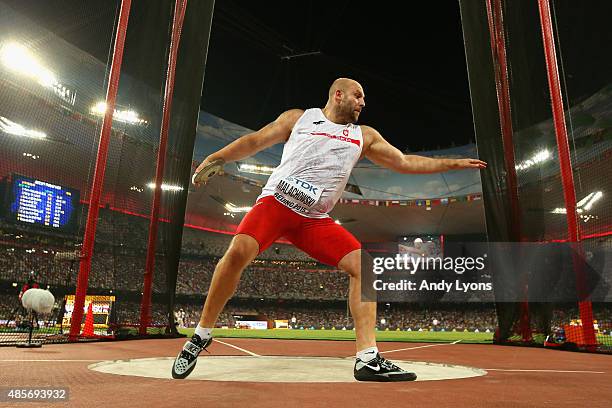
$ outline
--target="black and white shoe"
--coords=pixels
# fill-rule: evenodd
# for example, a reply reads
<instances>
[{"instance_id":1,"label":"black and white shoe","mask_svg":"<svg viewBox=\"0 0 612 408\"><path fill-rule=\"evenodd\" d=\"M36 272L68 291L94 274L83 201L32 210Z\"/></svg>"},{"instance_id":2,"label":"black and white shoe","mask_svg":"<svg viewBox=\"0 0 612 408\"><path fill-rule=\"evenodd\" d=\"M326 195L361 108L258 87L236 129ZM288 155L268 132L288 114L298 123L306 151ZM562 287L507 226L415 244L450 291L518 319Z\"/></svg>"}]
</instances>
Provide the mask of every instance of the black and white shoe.
<instances>
[{"instance_id":1,"label":"black and white shoe","mask_svg":"<svg viewBox=\"0 0 612 408\"><path fill-rule=\"evenodd\" d=\"M375 357L372 360L365 362L357 358L354 369L354 376L356 380L361 381L391 382L408 381L414 381L417 377L415 373L405 371L384 358L377 353Z\"/></svg>"},{"instance_id":2,"label":"black and white shoe","mask_svg":"<svg viewBox=\"0 0 612 408\"><path fill-rule=\"evenodd\" d=\"M212 338L208 338L205 342L196 334L194 334L191 339L184 344L183 348L175 360L172 369L172 377L175 379L184 379L192 372L195 367L198 355L210 345L212 341Z\"/></svg>"}]
</instances>

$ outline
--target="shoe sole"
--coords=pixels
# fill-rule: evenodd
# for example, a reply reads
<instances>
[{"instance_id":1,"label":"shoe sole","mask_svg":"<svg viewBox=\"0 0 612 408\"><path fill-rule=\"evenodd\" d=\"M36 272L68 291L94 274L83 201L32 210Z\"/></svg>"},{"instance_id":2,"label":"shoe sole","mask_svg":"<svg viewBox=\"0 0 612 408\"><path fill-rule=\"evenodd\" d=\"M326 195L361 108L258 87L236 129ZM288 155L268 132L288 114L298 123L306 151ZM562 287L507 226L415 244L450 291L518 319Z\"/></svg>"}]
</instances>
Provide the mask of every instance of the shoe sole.
<instances>
[{"instance_id":1,"label":"shoe sole","mask_svg":"<svg viewBox=\"0 0 612 408\"><path fill-rule=\"evenodd\" d=\"M181 374L175 372L173 366L172 373L172 378L175 379L184 379L191 374L195 367L197 362L197 359L194 363L185 373Z\"/></svg>"},{"instance_id":2,"label":"shoe sole","mask_svg":"<svg viewBox=\"0 0 612 408\"><path fill-rule=\"evenodd\" d=\"M183 374L179 374L174 371L174 364L171 373L173 379L183 379L190 375L194 369L196 365L197 361L197 356L195 361L193 365L184 373ZM201 351L205 351L207 347L211 344L213 340L211 336L205 343ZM181 353L177 356L177 360L179 358Z\"/></svg>"},{"instance_id":3,"label":"shoe sole","mask_svg":"<svg viewBox=\"0 0 612 408\"><path fill-rule=\"evenodd\" d=\"M417 378L417 376L413 374L412 376L408 377L401 377L397 376L393 377L377 376L371 376L359 378L356 374L354 377L357 381L370 382L406 382L415 381Z\"/></svg>"}]
</instances>

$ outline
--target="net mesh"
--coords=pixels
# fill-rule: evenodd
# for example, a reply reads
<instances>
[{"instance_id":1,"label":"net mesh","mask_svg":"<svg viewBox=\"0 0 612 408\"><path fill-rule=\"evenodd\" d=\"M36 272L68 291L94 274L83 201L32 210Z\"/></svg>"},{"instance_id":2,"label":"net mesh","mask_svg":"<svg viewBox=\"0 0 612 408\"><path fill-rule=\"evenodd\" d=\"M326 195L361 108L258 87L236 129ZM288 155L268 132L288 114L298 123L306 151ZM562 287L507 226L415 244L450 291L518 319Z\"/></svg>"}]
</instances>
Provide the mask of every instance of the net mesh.
<instances>
[{"instance_id":1,"label":"net mesh","mask_svg":"<svg viewBox=\"0 0 612 408\"><path fill-rule=\"evenodd\" d=\"M0 344L23 341L24 327L34 326L33 334L49 341L66 341L66 321L75 291L101 127L120 2L66 2L59 6L0 0L0 22L3 28L0 42L0 176L2 180L0 226L1 291ZM93 317L95 335L114 335L113 328L140 324L140 309L157 159L174 1L162 1L154 5L132 4L118 92L115 107L87 294L82 325L86 330L88 316ZM172 309L187 189L209 29L202 16L211 16L213 2L191 4L184 22L182 39L183 57L179 56L161 198L152 290L153 298L150 326L161 332L174 330ZM20 304L19 297L26 283L49 290L55 297L54 311L34 319L35 324L24 323L31 314Z\"/></svg>"},{"instance_id":2,"label":"net mesh","mask_svg":"<svg viewBox=\"0 0 612 408\"><path fill-rule=\"evenodd\" d=\"M491 175L483 179L489 241L563 242L569 240L566 208L556 134L552 114L538 3L488 1L493 14L498 9L503 19L488 25L486 4L461 3L476 132L481 157L494 158L490 162ZM609 57L602 57L599 50L609 33L597 22L610 6L602 2L595 2L593 6L578 12L567 3L552 1L554 35L557 51L575 188L578 223L585 256L597 264L597 269L606 273L605 254L610 248L610 206L604 203L610 188L610 167L604 163L610 152L610 82ZM541 344L559 345L564 342L586 347L592 346L585 338L581 318L593 307L598 349L611 350L609 307L605 293L591 293L592 297L603 302L592 305L590 301L558 303L498 304L499 340L526 340ZM512 131L504 136L512 140L511 150L514 155L513 169L508 169L504 161L509 151L503 145L499 121L498 98L495 92L495 68L508 75ZM503 34L507 65L498 60L492 63L490 35ZM515 220L511 217L512 195L508 190L507 177L512 170L516 173L517 185L516 203L520 210ZM519 228L519 237L512 237L509 224ZM600 30L596 36L586 35L591 29ZM488 63L477 67L479 58ZM608 288L600 286L598 290L605 292ZM523 332L521 326L527 327L528 333Z\"/></svg>"},{"instance_id":3,"label":"net mesh","mask_svg":"<svg viewBox=\"0 0 612 408\"><path fill-rule=\"evenodd\" d=\"M0 168L2 209L0 219L0 344L34 341L65 341L71 315L97 149L118 13L116 2L65 2L62 6L0 0L0 84ZM174 1L162 1L132 6L94 248L81 330L90 338L109 335L130 336L138 333L157 152L159 144L164 84ZM476 132L481 157L488 160L491 171L482 173L490 241L508 241L513 221L520 225L520 240L546 242L568 239L555 131L552 123L537 4L503 2L505 44L507 53L517 193L520 209L517 220L510 219L510 195L505 186L507 174L499 121L485 3L461 2L464 33L472 45L467 50L471 84ZM195 324L215 265L226 249L237 222L223 205L227 202L251 204L264 177L253 175L239 179L229 173L212 181L204 194L187 202L191 157L197 160L248 130L217 118L208 118L213 145L192 155L209 27L201 17L211 13L212 1L190 2L181 39L175 95L163 182L152 286L151 318L146 331L150 336L173 332L176 326ZM560 2L552 2L561 71L582 238L594 259L610 248L610 207L604 204L610 189L609 165L612 137L610 62L600 51L611 41L605 29L603 2L577 13ZM288 245L276 243L246 270L235 298L220 318L220 324L232 327L242 316L273 317L295 322L294 327L352 329L345 302L349 278L312 260ZM379 330L476 330L489 333L497 326L501 338L555 344L580 343L580 311L577 302L561 303L476 305L379 305ZM33 315L21 305L19 294L33 286L51 290L56 301L51 313ZM598 347L610 349L611 317L609 303L592 304ZM27 210L27 200L48 203L47 197L73 202L62 209L71 216L45 219L45 203L39 212ZM580 36L601 29L599 35Z\"/></svg>"}]
</instances>

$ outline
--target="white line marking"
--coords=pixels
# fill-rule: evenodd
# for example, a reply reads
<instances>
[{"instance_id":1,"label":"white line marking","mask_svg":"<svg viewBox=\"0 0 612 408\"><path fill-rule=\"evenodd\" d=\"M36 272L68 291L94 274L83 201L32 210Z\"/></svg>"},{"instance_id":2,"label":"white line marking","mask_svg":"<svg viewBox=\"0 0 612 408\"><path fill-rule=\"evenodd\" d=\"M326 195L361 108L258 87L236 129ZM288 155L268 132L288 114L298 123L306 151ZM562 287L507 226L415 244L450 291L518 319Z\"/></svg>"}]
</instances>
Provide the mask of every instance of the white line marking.
<instances>
[{"instance_id":1,"label":"white line marking","mask_svg":"<svg viewBox=\"0 0 612 408\"><path fill-rule=\"evenodd\" d=\"M217 339L213 339L213 341L233 348L248 354L252 356L258 357L262 357L261 356L257 354L244 349L229 343L224 342Z\"/></svg>"},{"instance_id":2,"label":"white line marking","mask_svg":"<svg viewBox=\"0 0 612 408\"><path fill-rule=\"evenodd\" d=\"M458 343L462 340L458 340L451 343L430 344L428 345L418 346L406 348L398 349L383 351L379 352L379 354L391 353L394 352L410 350L425 348L443 346L453 345Z\"/></svg>"},{"instance_id":3,"label":"white line marking","mask_svg":"<svg viewBox=\"0 0 612 408\"><path fill-rule=\"evenodd\" d=\"M486 368L483 370L490 371L515 372L535 372L558 373L574 373L597 374L605 374L605 372L595 371L588 371L566 370L560 370L538 369L504 369Z\"/></svg>"},{"instance_id":4,"label":"white line marking","mask_svg":"<svg viewBox=\"0 0 612 408\"><path fill-rule=\"evenodd\" d=\"M0 359L0 363L3 362L95 362L102 361L99 359L65 359Z\"/></svg>"}]
</instances>

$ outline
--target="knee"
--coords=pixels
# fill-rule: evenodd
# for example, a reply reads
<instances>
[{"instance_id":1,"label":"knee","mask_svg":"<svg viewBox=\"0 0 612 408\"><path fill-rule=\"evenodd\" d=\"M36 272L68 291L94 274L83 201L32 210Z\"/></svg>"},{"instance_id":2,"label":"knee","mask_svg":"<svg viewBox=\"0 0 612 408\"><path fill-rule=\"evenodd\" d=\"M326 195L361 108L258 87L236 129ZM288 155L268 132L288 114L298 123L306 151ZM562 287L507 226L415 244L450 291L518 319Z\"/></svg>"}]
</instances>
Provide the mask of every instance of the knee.
<instances>
[{"instance_id":1,"label":"knee","mask_svg":"<svg viewBox=\"0 0 612 408\"><path fill-rule=\"evenodd\" d=\"M347 273L352 278L361 278L361 250L355 250L346 255L339 263L338 266L341 270Z\"/></svg>"},{"instance_id":2,"label":"knee","mask_svg":"<svg viewBox=\"0 0 612 408\"><path fill-rule=\"evenodd\" d=\"M258 250L258 244L256 240L249 236L237 235L232 241L223 258L223 261L238 265L246 265L257 256Z\"/></svg>"}]
</instances>

